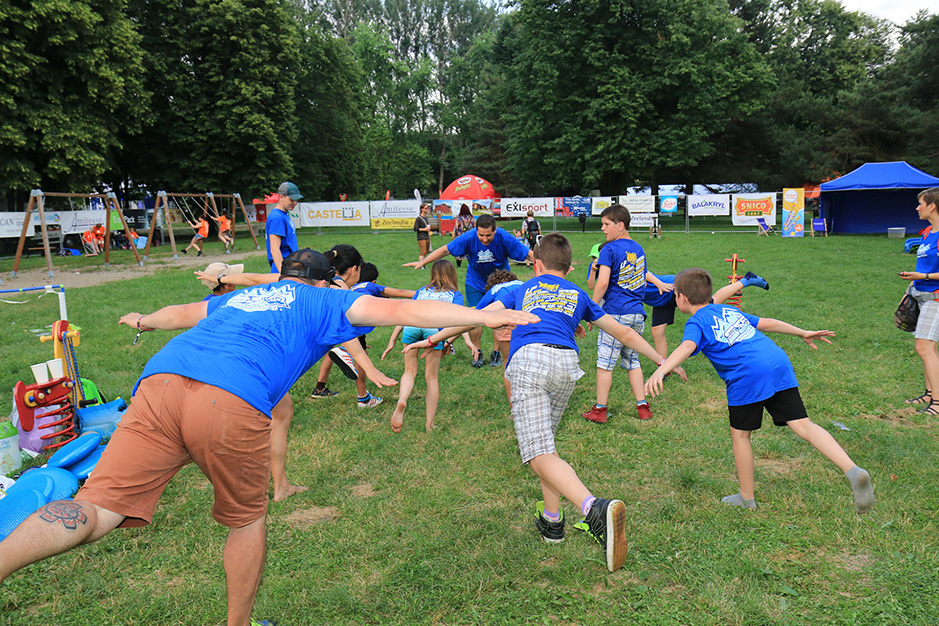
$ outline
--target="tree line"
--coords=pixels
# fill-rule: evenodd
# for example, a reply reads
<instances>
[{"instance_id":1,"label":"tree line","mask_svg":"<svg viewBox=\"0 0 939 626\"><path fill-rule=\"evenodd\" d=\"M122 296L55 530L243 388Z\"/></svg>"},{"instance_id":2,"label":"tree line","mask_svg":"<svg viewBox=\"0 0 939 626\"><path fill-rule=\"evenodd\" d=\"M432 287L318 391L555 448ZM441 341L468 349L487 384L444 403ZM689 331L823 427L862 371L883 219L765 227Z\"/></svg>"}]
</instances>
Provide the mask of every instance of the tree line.
<instances>
[{"instance_id":1,"label":"tree line","mask_svg":"<svg viewBox=\"0 0 939 626\"><path fill-rule=\"evenodd\" d=\"M294 179L308 199L408 197L415 187L430 197L457 176L470 172L488 179L504 194L526 196L619 193L634 185L748 182L769 189L815 183L847 172L867 161L905 160L931 174L939 174L939 16L922 12L902 26L847 10L836 0L518 0L502 7L480 0L15 0L0 4L0 184L8 208L21 207L31 188L75 192L110 189L131 200L149 190L239 192L248 198L272 191L281 180Z\"/></svg>"}]
</instances>

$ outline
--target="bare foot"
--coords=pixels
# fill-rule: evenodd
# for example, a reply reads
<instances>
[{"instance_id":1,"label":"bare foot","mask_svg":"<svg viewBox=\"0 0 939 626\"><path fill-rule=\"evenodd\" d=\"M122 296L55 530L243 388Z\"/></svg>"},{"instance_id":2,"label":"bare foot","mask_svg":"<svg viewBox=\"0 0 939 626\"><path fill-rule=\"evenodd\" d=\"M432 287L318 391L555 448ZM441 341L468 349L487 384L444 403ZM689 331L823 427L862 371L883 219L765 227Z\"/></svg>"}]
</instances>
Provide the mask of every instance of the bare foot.
<instances>
[{"instance_id":1,"label":"bare foot","mask_svg":"<svg viewBox=\"0 0 939 626\"><path fill-rule=\"evenodd\" d=\"M404 413L407 406L405 402L398 401L396 408L391 418L390 423L392 429L394 433L400 433L402 429Z\"/></svg>"},{"instance_id":2,"label":"bare foot","mask_svg":"<svg viewBox=\"0 0 939 626\"><path fill-rule=\"evenodd\" d=\"M281 501L304 491L308 491L308 487L295 485L288 483L284 488L275 488L274 501Z\"/></svg>"}]
</instances>

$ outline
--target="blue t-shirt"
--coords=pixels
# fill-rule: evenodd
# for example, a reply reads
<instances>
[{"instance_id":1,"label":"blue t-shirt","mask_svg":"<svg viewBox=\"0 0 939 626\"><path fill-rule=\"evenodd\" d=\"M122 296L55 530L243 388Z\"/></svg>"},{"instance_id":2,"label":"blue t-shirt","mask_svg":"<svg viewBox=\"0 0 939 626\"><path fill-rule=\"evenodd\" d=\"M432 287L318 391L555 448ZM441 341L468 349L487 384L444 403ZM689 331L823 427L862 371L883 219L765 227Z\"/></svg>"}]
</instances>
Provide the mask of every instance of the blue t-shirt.
<instances>
[{"instance_id":1,"label":"blue t-shirt","mask_svg":"<svg viewBox=\"0 0 939 626\"><path fill-rule=\"evenodd\" d=\"M603 310L611 314L619 315L644 313L642 302L646 286L646 264L643 248L632 239L617 239L607 243L601 250L597 265L610 267L610 277L608 287L603 299Z\"/></svg>"},{"instance_id":2,"label":"blue t-shirt","mask_svg":"<svg viewBox=\"0 0 939 626\"><path fill-rule=\"evenodd\" d=\"M384 294L385 286L382 286L370 281L358 283L351 287L350 290L376 297L385 297Z\"/></svg>"},{"instance_id":3,"label":"blue t-shirt","mask_svg":"<svg viewBox=\"0 0 939 626\"><path fill-rule=\"evenodd\" d=\"M281 238L280 245L281 258L285 258L290 254L299 249L295 227L289 215L285 212L279 209L274 209L268 215L266 225L266 247L268 260L271 265L271 272L277 272L278 271L274 264L270 246L270 235L276 235Z\"/></svg>"},{"instance_id":4,"label":"blue t-shirt","mask_svg":"<svg viewBox=\"0 0 939 626\"><path fill-rule=\"evenodd\" d=\"M747 314L732 306L711 304L700 309L686 322L683 339L692 341L697 345L694 353L703 352L726 385L727 400L729 406L738 406L766 400L777 392L799 386L793 368L787 354L770 339L756 328L760 318Z\"/></svg>"},{"instance_id":5,"label":"blue t-shirt","mask_svg":"<svg viewBox=\"0 0 939 626\"><path fill-rule=\"evenodd\" d=\"M487 291L476 305L475 308L481 310L496 300L496 295L505 290L513 291L523 284L521 280L514 280L494 285L489 291Z\"/></svg>"},{"instance_id":6,"label":"blue t-shirt","mask_svg":"<svg viewBox=\"0 0 939 626\"><path fill-rule=\"evenodd\" d=\"M412 296L412 300L435 300L455 304L460 306L464 305L463 295L457 290L446 290L442 291L433 289L429 286L425 286L420 289ZM417 328L407 326L404 328Z\"/></svg>"},{"instance_id":7,"label":"blue t-shirt","mask_svg":"<svg viewBox=\"0 0 939 626\"><path fill-rule=\"evenodd\" d=\"M566 279L551 275L542 275L530 279L514 289L503 289L495 297L508 309L530 312L541 318L539 323L517 326L513 328L510 352L506 364L510 362L514 354L523 346L537 343L563 345L579 351L575 338L576 327L583 319L591 323L607 314L594 303L589 295L579 287Z\"/></svg>"},{"instance_id":8,"label":"blue t-shirt","mask_svg":"<svg viewBox=\"0 0 939 626\"><path fill-rule=\"evenodd\" d=\"M352 327L344 313L361 294L346 290L320 288L290 280L284 281L238 290L224 296L211 298L207 303L207 316L193 328L173 338L146 364L140 380L155 374L168 373L184 376L228 391L267 415L303 373L319 360L330 348L373 330L367 327Z\"/></svg>"},{"instance_id":9,"label":"blue t-shirt","mask_svg":"<svg viewBox=\"0 0 939 626\"><path fill-rule=\"evenodd\" d=\"M644 294L642 299L643 303L655 307L660 307L668 305L674 300L674 291L660 293L658 287L648 281L645 286ZM664 283L674 284L675 275L653 275Z\"/></svg>"},{"instance_id":10,"label":"blue t-shirt","mask_svg":"<svg viewBox=\"0 0 939 626\"><path fill-rule=\"evenodd\" d=\"M508 260L525 261L529 252L528 247L502 228L496 227L493 240L489 246L484 246L479 240L476 227L470 230L456 238L447 245L448 252L455 257L467 257L469 262L466 277L466 286L471 287L480 292L484 292L486 283L490 274L498 269L508 270Z\"/></svg>"},{"instance_id":11,"label":"blue t-shirt","mask_svg":"<svg viewBox=\"0 0 939 626\"><path fill-rule=\"evenodd\" d=\"M939 275L939 231L935 232L929 232L924 238L917 251L916 271L919 272ZM939 280L929 279L931 280L917 280L913 281L914 288L923 292L934 292L939 290Z\"/></svg>"}]
</instances>

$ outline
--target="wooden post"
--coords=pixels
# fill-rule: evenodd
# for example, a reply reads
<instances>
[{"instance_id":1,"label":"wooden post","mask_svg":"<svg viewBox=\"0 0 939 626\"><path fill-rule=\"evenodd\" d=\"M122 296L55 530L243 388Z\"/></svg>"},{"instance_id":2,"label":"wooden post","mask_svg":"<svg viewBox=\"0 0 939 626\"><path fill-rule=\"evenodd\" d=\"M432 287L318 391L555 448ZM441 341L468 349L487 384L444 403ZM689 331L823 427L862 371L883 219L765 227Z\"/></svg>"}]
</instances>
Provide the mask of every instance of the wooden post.
<instances>
[{"instance_id":1,"label":"wooden post","mask_svg":"<svg viewBox=\"0 0 939 626\"><path fill-rule=\"evenodd\" d=\"M234 197L241 209L242 214L249 229L253 241L255 245L256 250L260 250L260 248L254 231L248 218L247 212L239 193L235 193ZM234 242L235 231L234 226L234 221L233 219L232 238Z\"/></svg>"}]
</instances>

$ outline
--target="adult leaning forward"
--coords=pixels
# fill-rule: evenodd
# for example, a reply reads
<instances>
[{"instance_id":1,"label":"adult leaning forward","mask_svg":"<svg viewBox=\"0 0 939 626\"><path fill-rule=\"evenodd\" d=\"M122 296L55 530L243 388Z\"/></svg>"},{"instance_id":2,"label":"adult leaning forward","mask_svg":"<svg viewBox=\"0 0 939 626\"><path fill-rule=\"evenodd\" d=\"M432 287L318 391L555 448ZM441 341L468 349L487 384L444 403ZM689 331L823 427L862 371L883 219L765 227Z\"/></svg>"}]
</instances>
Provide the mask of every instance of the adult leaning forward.
<instances>
[{"instance_id":1,"label":"adult leaning forward","mask_svg":"<svg viewBox=\"0 0 939 626\"><path fill-rule=\"evenodd\" d=\"M916 271L899 273L901 278L912 282L907 292L920 303L920 312L915 331L915 350L922 360L925 374L925 390L923 395L907 400L907 404L922 404L926 405L921 412L930 415L939 415L939 399L936 394L939 389L939 352L936 347L939 340L939 265L939 187L923 190L918 195L918 205L916 209L919 219L930 222L929 229L917 251Z\"/></svg>"},{"instance_id":2,"label":"adult leaning forward","mask_svg":"<svg viewBox=\"0 0 939 626\"><path fill-rule=\"evenodd\" d=\"M440 302L381 299L351 291L323 288L334 272L323 254L305 248L283 260L280 281L237 291L202 302L166 307L150 315L127 314L120 321L143 330L193 328L173 338L147 363L129 407L93 473L73 501L50 502L28 518L0 544L0 582L28 564L96 540L119 526L139 526L151 523L156 503L171 477L193 460L212 483L214 493L213 518L230 529L223 555L228 601L228 626L247 626L265 562L267 494L269 476L271 411L298 378L332 346L352 339L376 325L418 324L429 327L486 323L493 327L534 322L539 319L531 314L498 315ZM365 371L377 384L395 384L372 367Z\"/></svg>"},{"instance_id":3,"label":"adult leaning forward","mask_svg":"<svg viewBox=\"0 0 939 626\"><path fill-rule=\"evenodd\" d=\"M421 260L404 264L410 267L421 268L449 254L458 257L467 257L468 265L465 283L465 302L468 307L475 307L486 291L486 283L490 274L498 269L509 270L509 259L520 262L531 261L533 257L530 249L504 229L497 227L494 217L487 214L479 217L474 228L455 239L445 246L437 249ZM483 364L481 343L482 329L478 327L470 332L471 340L480 350L474 362L474 366L479 367Z\"/></svg>"}]
</instances>

